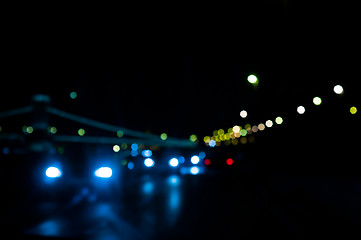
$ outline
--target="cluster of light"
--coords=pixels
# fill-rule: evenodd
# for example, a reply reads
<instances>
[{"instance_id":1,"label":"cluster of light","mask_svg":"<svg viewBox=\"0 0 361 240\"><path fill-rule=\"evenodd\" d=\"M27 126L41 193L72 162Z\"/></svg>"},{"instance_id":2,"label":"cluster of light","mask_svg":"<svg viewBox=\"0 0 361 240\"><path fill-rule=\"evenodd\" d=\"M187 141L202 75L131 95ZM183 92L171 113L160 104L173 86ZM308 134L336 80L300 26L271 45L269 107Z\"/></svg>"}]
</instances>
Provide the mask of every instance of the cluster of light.
<instances>
[{"instance_id":1,"label":"cluster of light","mask_svg":"<svg viewBox=\"0 0 361 240\"><path fill-rule=\"evenodd\" d=\"M155 165L155 161L154 160L150 158L146 158L144 161L144 165L147 167L153 167Z\"/></svg>"},{"instance_id":2,"label":"cluster of light","mask_svg":"<svg viewBox=\"0 0 361 240\"><path fill-rule=\"evenodd\" d=\"M320 105L322 102L321 98L319 97L314 97L313 99L313 103L316 105Z\"/></svg>"},{"instance_id":3,"label":"cluster of light","mask_svg":"<svg viewBox=\"0 0 361 240\"><path fill-rule=\"evenodd\" d=\"M243 118L246 118L248 114L247 111L243 110L240 112L240 116Z\"/></svg>"},{"instance_id":4,"label":"cluster of light","mask_svg":"<svg viewBox=\"0 0 361 240\"><path fill-rule=\"evenodd\" d=\"M81 127L78 131L78 135L80 136L84 136L85 134L85 130L82 128Z\"/></svg>"},{"instance_id":5,"label":"cluster of light","mask_svg":"<svg viewBox=\"0 0 361 240\"><path fill-rule=\"evenodd\" d=\"M112 174L112 169L109 167L101 167L96 170L95 170L94 174L96 177L103 178L109 178L111 177L113 173Z\"/></svg>"},{"instance_id":6,"label":"cluster of light","mask_svg":"<svg viewBox=\"0 0 361 240\"><path fill-rule=\"evenodd\" d=\"M297 112L300 114L304 114L305 112L305 107L301 106L298 106L297 108Z\"/></svg>"},{"instance_id":7,"label":"cluster of light","mask_svg":"<svg viewBox=\"0 0 361 240\"><path fill-rule=\"evenodd\" d=\"M47 177L52 178L58 178L62 176L62 172L59 168L55 167L51 167L47 168L45 173Z\"/></svg>"}]
</instances>

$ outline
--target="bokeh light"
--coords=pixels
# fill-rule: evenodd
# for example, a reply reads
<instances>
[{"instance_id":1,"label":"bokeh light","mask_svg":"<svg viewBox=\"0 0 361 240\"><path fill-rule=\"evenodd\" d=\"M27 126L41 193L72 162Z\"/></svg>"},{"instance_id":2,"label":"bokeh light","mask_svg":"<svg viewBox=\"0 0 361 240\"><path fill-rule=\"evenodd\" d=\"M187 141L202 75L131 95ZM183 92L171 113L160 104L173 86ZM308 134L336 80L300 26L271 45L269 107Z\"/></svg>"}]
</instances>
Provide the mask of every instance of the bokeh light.
<instances>
[{"instance_id":1,"label":"bokeh light","mask_svg":"<svg viewBox=\"0 0 361 240\"><path fill-rule=\"evenodd\" d=\"M169 160L168 164L172 167L177 167L179 164L179 162L177 158L173 158Z\"/></svg>"},{"instance_id":2,"label":"bokeh light","mask_svg":"<svg viewBox=\"0 0 361 240\"><path fill-rule=\"evenodd\" d=\"M82 128L81 127L78 131L78 135L80 136L84 136L85 134L85 130Z\"/></svg>"},{"instance_id":3,"label":"bokeh light","mask_svg":"<svg viewBox=\"0 0 361 240\"><path fill-rule=\"evenodd\" d=\"M275 120L276 123L279 124L279 125L283 123L283 121L282 117L277 117Z\"/></svg>"},{"instance_id":4,"label":"bokeh light","mask_svg":"<svg viewBox=\"0 0 361 240\"><path fill-rule=\"evenodd\" d=\"M321 98L319 97L314 97L313 99L313 103L316 105L320 105L322 102Z\"/></svg>"},{"instance_id":5,"label":"bokeh light","mask_svg":"<svg viewBox=\"0 0 361 240\"><path fill-rule=\"evenodd\" d=\"M215 147L216 145L216 141L212 139L212 140L209 141L209 146L211 147Z\"/></svg>"},{"instance_id":6,"label":"bokeh light","mask_svg":"<svg viewBox=\"0 0 361 240\"><path fill-rule=\"evenodd\" d=\"M94 174L96 177L105 178L110 178L112 175L112 169L108 167L101 167L97 169L94 173Z\"/></svg>"},{"instance_id":7,"label":"bokeh light","mask_svg":"<svg viewBox=\"0 0 361 240\"><path fill-rule=\"evenodd\" d=\"M243 118L246 118L248 114L247 111L243 110L240 112L240 116Z\"/></svg>"},{"instance_id":8,"label":"bokeh light","mask_svg":"<svg viewBox=\"0 0 361 240\"><path fill-rule=\"evenodd\" d=\"M200 162L200 158L197 156L195 155L191 157L191 163L194 164L198 164Z\"/></svg>"},{"instance_id":9,"label":"bokeh light","mask_svg":"<svg viewBox=\"0 0 361 240\"><path fill-rule=\"evenodd\" d=\"M271 127L273 126L273 122L271 120L267 120L265 124L266 126L270 128Z\"/></svg>"},{"instance_id":10,"label":"bokeh light","mask_svg":"<svg viewBox=\"0 0 361 240\"><path fill-rule=\"evenodd\" d=\"M233 165L234 161L232 158L229 158L226 160L226 164L229 165Z\"/></svg>"},{"instance_id":11,"label":"bokeh light","mask_svg":"<svg viewBox=\"0 0 361 240\"><path fill-rule=\"evenodd\" d=\"M337 85L333 87L335 88L333 89L336 94L343 94L344 91L342 86L341 85Z\"/></svg>"},{"instance_id":12,"label":"bokeh light","mask_svg":"<svg viewBox=\"0 0 361 240\"><path fill-rule=\"evenodd\" d=\"M52 178L57 178L62 176L62 172L59 168L55 167L51 167L47 168L45 173L47 177Z\"/></svg>"},{"instance_id":13,"label":"bokeh light","mask_svg":"<svg viewBox=\"0 0 361 240\"><path fill-rule=\"evenodd\" d=\"M301 106L298 106L297 108L297 112L300 114L304 114L305 112L305 107Z\"/></svg>"},{"instance_id":14,"label":"bokeh light","mask_svg":"<svg viewBox=\"0 0 361 240\"><path fill-rule=\"evenodd\" d=\"M114 145L113 148L114 153L115 152L119 152L120 150L120 146L118 145Z\"/></svg>"},{"instance_id":15,"label":"bokeh light","mask_svg":"<svg viewBox=\"0 0 361 240\"><path fill-rule=\"evenodd\" d=\"M350 113L352 114L356 114L357 112L357 108L354 106L353 105L350 109Z\"/></svg>"},{"instance_id":16,"label":"bokeh light","mask_svg":"<svg viewBox=\"0 0 361 240\"><path fill-rule=\"evenodd\" d=\"M258 83L258 79L257 76L256 76L252 74L248 76L247 79L249 83L254 84Z\"/></svg>"},{"instance_id":17,"label":"bokeh light","mask_svg":"<svg viewBox=\"0 0 361 240\"><path fill-rule=\"evenodd\" d=\"M155 161L154 160L150 158L146 158L144 161L144 165L147 167L153 167L155 165Z\"/></svg>"},{"instance_id":18,"label":"bokeh light","mask_svg":"<svg viewBox=\"0 0 361 240\"><path fill-rule=\"evenodd\" d=\"M166 133L162 133L160 136L160 137L162 140L166 140L168 137Z\"/></svg>"}]
</instances>

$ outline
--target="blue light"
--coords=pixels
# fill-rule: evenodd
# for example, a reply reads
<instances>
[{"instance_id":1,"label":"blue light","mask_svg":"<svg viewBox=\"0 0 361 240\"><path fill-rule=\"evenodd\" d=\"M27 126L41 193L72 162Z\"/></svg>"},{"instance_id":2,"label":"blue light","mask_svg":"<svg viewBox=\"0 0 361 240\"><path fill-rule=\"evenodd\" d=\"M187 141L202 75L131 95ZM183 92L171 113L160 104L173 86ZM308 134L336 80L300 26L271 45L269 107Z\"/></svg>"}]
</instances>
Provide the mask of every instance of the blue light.
<instances>
[{"instance_id":1,"label":"blue light","mask_svg":"<svg viewBox=\"0 0 361 240\"><path fill-rule=\"evenodd\" d=\"M47 168L47 169L45 173L47 177L52 178L57 178L62 176L62 173L60 169L56 167L51 167Z\"/></svg>"},{"instance_id":2,"label":"blue light","mask_svg":"<svg viewBox=\"0 0 361 240\"><path fill-rule=\"evenodd\" d=\"M190 169L191 174L196 175L198 174L200 170L199 169L199 168L195 166Z\"/></svg>"},{"instance_id":3,"label":"blue light","mask_svg":"<svg viewBox=\"0 0 361 240\"><path fill-rule=\"evenodd\" d=\"M150 158L146 158L144 161L144 165L147 167L153 167L155 165L155 161L154 160Z\"/></svg>"},{"instance_id":4,"label":"blue light","mask_svg":"<svg viewBox=\"0 0 361 240\"><path fill-rule=\"evenodd\" d=\"M134 151L137 151L138 149L138 144L134 143L131 145L131 149Z\"/></svg>"},{"instance_id":5,"label":"blue light","mask_svg":"<svg viewBox=\"0 0 361 240\"><path fill-rule=\"evenodd\" d=\"M209 143L210 148L211 147L215 147L216 145L216 141L214 140L210 140Z\"/></svg>"},{"instance_id":6,"label":"blue light","mask_svg":"<svg viewBox=\"0 0 361 240\"><path fill-rule=\"evenodd\" d=\"M134 167L134 163L133 162L129 162L127 166L128 168L128 169L132 170Z\"/></svg>"},{"instance_id":7,"label":"blue light","mask_svg":"<svg viewBox=\"0 0 361 240\"><path fill-rule=\"evenodd\" d=\"M177 158L173 158L169 160L169 165L172 167L177 167L179 164L179 162Z\"/></svg>"},{"instance_id":8,"label":"blue light","mask_svg":"<svg viewBox=\"0 0 361 240\"><path fill-rule=\"evenodd\" d=\"M142 156L145 157L151 157L152 155L152 151L150 150L146 150L142 151Z\"/></svg>"},{"instance_id":9,"label":"blue light","mask_svg":"<svg viewBox=\"0 0 361 240\"><path fill-rule=\"evenodd\" d=\"M191 162L194 164L198 164L200 162L200 158L199 157L195 155L196 156L192 156L191 158Z\"/></svg>"},{"instance_id":10,"label":"blue light","mask_svg":"<svg viewBox=\"0 0 361 240\"><path fill-rule=\"evenodd\" d=\"M112 169L108 167L102 167L98 169L94 172L94 173L96 177L105 178L110 178L112 175Z\"/></svg>"},{"instance_id":11,"label":"blue light","mask_svg":"<svg viewBox=\"0 0 361 240\"><path fill-rule=\"evenodd\" d=\"M169 177L168 180L169 185L174 186L178 186L180 183L180 179L177 175L173 175Z\"/></svg>"}]
</instances>

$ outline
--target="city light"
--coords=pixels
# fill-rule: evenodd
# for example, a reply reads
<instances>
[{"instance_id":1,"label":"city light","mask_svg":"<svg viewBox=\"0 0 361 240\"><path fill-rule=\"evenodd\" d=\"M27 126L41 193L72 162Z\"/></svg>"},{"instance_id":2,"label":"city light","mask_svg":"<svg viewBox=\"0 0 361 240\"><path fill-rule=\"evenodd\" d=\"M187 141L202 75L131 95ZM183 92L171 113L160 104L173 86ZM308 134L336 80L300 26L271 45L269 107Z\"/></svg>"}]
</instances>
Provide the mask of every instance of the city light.
<instances>
[{"instance_id":1,"label":"city light","mask_svg":"<svg viewBox=\"0 0 361 240\"><path fill-rule=\"evenodd\" d=\"M192 156L191 159L191 163L194 164L198 164L200 162L200 158L199 157L195 155L196 156Z\"/></svg>"},{"instance_id":2,"label":"city light","mask_svg":"<svg viewBox=\"0 0 361 240\"><path fill-rule=\"evenodd\" d=\"M305 107L301 106L298 106L297 108L297 112L300 114L304 114L305 112Z\"/></svg>"},{"instance_id":3,"label":"city light","mask_svg":"<svg viewBox=\"0 0 361 240\"><path fill-rule=\"evenodd\" d=\"M143 150L142 152L142 156L145 157L151 157L152 155L152 151L150 150Z\"/></svg>"},{"instance_id":4,"label":"city light","mask_svg":"<svg viewBox=\"0 0 361 240\"><path fill-rule=\"evenodd\" d=\"M179 164L179 162L177 158L173 158L169 160L169 165L172 167L177 167Z\"/></svg>"},{"instance_id":5,"label":"city light","mask_svg":"<svg viewBox=\"0 0 361 240\"><path fill-rule=\"evenodd\" d=\"M62 172L59 168L55 167L51 167L47 168L45 173L47 177L52 178L57 178L62 176Z\"/></svg>"},{"instance_id":6,"label":"city light","mask_svg":"<svg viewBox=\"0 0 361 240\"><path fill-rule=\"evenodd\" d=\"M270 128L271 127L273 126L273 122L271 120L267 120L265 125Z\"/></svg>"},{"instance_id":7,"label":"city light","mask_svg":"<svg viewBox=\"0 0 361 240\"><path fill-rule=\"evenodd\" d=\"M155 165L155 161L154 160L150 158L146 158L144 161L144 165L147 167L153 167Z\"/></svg>"},{"instance_id":8,"label":"city light","mask_svg":"<svg viewBox=\"0 0 361 240\"><path fill-rule=\"evenodd\" d=\"M321 98L319 97L314 97L313 99L313 103L316 105L320 105L322 102Z\"/></svg>"},{"instance_id":9,"label":"city light","mask_svg":"<svg viewBox=\"0 0 361 240\"><path fill-rule=\"evenodd\" d=\"M341 85L337 85L333 87L335 88L333 89L335 93L340 95L341 94L344 92L343 87Z\"/></svg>"},{"instance_id":10,"label":"city light","mask_svg":"<svg viewBox=\"0 0 361 240\"><path fill-rule=\"evenodd\" d=\"M95 176L101 178L110 178L112 175L112 169L108 167L101 167L97 169L94 173Z\"/></svg>"}]
</instances>

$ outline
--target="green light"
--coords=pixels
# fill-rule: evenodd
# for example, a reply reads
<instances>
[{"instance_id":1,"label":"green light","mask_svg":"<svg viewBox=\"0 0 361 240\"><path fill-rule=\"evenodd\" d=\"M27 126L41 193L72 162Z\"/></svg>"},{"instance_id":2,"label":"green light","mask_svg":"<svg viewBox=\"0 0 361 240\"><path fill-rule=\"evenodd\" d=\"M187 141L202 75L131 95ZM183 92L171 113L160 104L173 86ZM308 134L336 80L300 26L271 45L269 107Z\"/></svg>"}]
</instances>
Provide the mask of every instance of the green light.
<instances>
[{"instance_id":1,"label":"green light","mask_svg":"<svg viewBox=\"0 0 361 240\"><path fill-rule=\"evenodd\" d=\"M276 123L278 124L282 124L283 122L283 121L282 117L277 117L275 120Z\"/></svg>"},{"instance_id":2,"label":"green light","mask_svg":"<svg viewBox=\"0 0 361 240\"><path fill-rule=\"evenodd\" d=\"M70 98L73 99L77 98L77 93L74 91L70 93Z\"/></svg>"},{"instance_id":3,"label":"green light","mask_svg":"<svg viewBox=\"0 0 361 240\"><path fill-rule=\"evenodd\" d=\"M85 134L85 130L81 128L78 130L78 135L80 136L84 136Z\"/></svg>"},{"instance_id":4,"label":"green light","mask_svg":"<svg viewBox=\"0 0 361 240\"><path fill-rule=\"evenodd\" d=\"M357 108L354 106L350 108L350 113L352 114L356 114L357 112Z\"/></svg>"},{"instance_id":5,"label":"green light","mask_svg":"<svg viewBox=\"0 0 361 240\"><path fill-rule=\"evenodd\" d=\"M119 138L123 137L124 134L123 131L119 130L117 131L117 135Z\"/></svg>"},{"instance_id":6,"label":"green light","mask_svg":"<svg viewBox=\"0 0 361 240\"><path fill-rule=\"evenodd\" d=\"M56 134L57 130L57 128L55 127L49 127L48 130L51 134Z\"/></svg>"},{"instance_id":7,"label":"green light","mask_svg":"<svg viewBox=\"0 0 361 240\"><path fill-rule=\"evenodd\" d=\"M314 97L313 99L313 103L316 105L320 105L322 102L321 98L319 97Z\"/></svg>"},{"instance_id":8,"label":"green light","mask_svg":"<svg viewBox=\"0 0 361 240\"><path fill-rule=\"evenodd\" d=\"M33 133L33 127L30 126L26 128L26 132L29 134Z\"/></svg>"},{"instance_id":9,"label":"green light","mask_svg":"<svg viewBox=\"0 0 361 240\"><path fill-rule=\"evenodd\" d=\"M247 77L248 82L255 85L256 84L258 84L258 80L257 76L256 76L252 74Z\"/></svg>"},{"instance_id":10,"label":"green light","mask_svg":"<svg viewBox=\"0 0 361 240\"><path fill-rule=\"evenodd\" d=\"M240 130L241 137L242 136L246 136L247 134L247 130L245 129L244 129Z\"/></svg>"},{"instance_id":11,"label":"green light","mask_svg":"<svg viewBox=\"0 0 361 240\"><path fill-rule=\"evenodd\" d=\"M193 134L189 137L190 141L195 142L197 141L197 136L194 134Z\"/></svg>"},{"instance_id":12,"label":"green light","mask_svg":"<svg viewBox=\"0 0 361 240\"><path fill-rule=\"evenodd\" d=\"M166 140L168 137L166 133L162 133L160 136L160 137L162 140Z\"/></svg>"}]
</instances>

